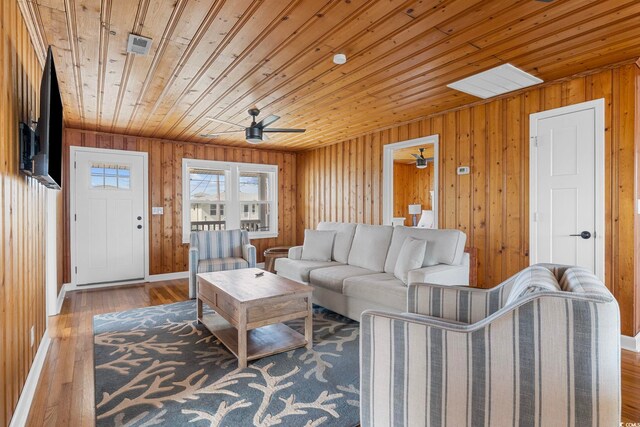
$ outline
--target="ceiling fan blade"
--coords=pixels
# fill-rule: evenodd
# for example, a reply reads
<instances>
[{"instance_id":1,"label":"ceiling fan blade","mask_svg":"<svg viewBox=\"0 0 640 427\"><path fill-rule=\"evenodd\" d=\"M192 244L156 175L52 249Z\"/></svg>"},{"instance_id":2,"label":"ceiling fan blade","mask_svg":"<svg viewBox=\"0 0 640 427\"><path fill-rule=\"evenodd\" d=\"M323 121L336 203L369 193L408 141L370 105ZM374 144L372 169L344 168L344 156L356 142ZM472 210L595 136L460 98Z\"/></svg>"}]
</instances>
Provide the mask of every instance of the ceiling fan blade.
<instances>
[{"instance_id":1,"label":"ceiling fan blade","mask_svg":"<svg viewBox=\"0 0 640 427\"><path fill-rule=\"evenodd\" d=\"M235 123L229 122L224 120L211 117L205 117L206 120L212 121L228 125L237 127L245 129L244 128L244 126Z\"/></svg>"},{"instance_id":2,"label":"ceiling fan blade","mask_svg":"<svg viewBox=\"0 0 640 427\"><path fill-rule=\"evenodd\" d=\"M306 131L306 129L298 129L280 128L267 128L262 130L264 131L262 132L277 132L296 133L301 133Z\"/></svg>"},{"instance_id":3,"label":"ceiling fan blade","mask_svg":"<svg viewBox=\"0 0 640 427\"><path fill-rule=\"evenodd\" d=\"M211 137L224 134L228 134L235 133L244 132L244 130L234 130L232 131L225 131L210 133L206 134L202 134L199 136L206 137Z\"/></svg>"},{"instance_id":4,"label":"ceiling fan blade","mask_svg":"<svg viewBox=\"0 0 640 427\"><path fill-rule=\"evenodd\" d=\"M411 153L412 156L417 159L421 158L420 156L414 153Z\"/></svg>"},{"instance_id":5,"label":"ceiling fan blade","mask_svg":"<svg viewBox=\"0 0 640 427\"><path fill-rule=\"evenodd\" d=\"M264 133L264 130L262 136L262 141L267 141L269 140L269 136L268 138L267 134Z\"/></svg>"},{"instance_id":6,"label":"ceiling fan blade","mask_svg":"<svg viewBox=\"0 0 640 427\"><path fill-rule=\"evenodd\" d=\"M279 119L280 119L280 116L272 115L268 116L257 123L257 126L264 128L268 126L273 123Z\"/></svg>"}]
</instances>

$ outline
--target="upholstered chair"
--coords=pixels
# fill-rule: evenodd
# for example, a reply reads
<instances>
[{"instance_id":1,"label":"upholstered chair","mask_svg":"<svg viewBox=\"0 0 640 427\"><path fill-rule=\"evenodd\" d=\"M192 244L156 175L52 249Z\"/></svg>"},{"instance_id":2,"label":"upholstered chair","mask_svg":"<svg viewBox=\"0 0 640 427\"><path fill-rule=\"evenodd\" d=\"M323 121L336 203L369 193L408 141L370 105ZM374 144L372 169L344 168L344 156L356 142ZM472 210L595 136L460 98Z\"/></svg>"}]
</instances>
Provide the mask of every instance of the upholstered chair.
<instances>
[{"instance_id":1,"label":"upholstered chair","mask_svg":"<svg viewBox=\"0 0 640 427\"><path fill-rule=\"evenodd\" d=\"M256 267L256 247L250 244L248 230L235 230L205 231L192 232L190 238L189 265L189 298L195 298L197 294L196 274L200 273Z\"/></svg>"},{"instance_id":2,"label":"upholstered chair","mask_svg":"<svg viewBox=\"0 0 640 427\"><path fill-rule=\"evenodd\" d=\"M552 426L618 426L621 418L620 379L620 331L619 310L616 300L600 280L584 268L541 264L525 270L492 289L486 290L465 287L418 284L409 285L408 313L396 314L367 310L361 316L361 426L510 426L519 425Z\"/></svg>"}]
</instances>

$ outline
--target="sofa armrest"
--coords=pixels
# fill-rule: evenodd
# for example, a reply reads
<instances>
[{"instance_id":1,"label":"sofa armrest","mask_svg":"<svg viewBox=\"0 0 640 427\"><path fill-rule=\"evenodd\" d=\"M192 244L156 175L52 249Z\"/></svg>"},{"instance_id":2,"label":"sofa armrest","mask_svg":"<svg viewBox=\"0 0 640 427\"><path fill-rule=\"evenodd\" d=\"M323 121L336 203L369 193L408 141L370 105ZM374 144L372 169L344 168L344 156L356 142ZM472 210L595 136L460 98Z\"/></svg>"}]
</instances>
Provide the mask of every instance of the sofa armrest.
<instances>
[{"instance_id":1,"label":"sofa armrest","mask_svg":"<svg viewBox=\"0 0 640 427\"><path fill-rule=\"evenodd\" d=\"M408 283L428 283L448 285L469 285L469 265L455 265L439 264L433 266L425 267L409 271L408 276Z\"/></svg>"},{"instance_id":2,"label":"sofa armrest","mask_svg":"<svg viewBox=\"0 0 640 427\"><path fill-rule=\"evenodd\" d=\"M474 323L485 318L499 310L501 305L502 288L495 288L490 290L474 288L466 286L455 286L420 283L409 284L407 304L407 312L465 323Z\"/></svg>"},{"instance_id":3,"label":"sofa armrest","mask_svg":"<svg viewBox=\"0 0 640 427\"><path fill-rule=\"evenodd\" d=\"M294 246L289 249L288 254L288 258L294 260L299 260L301 259L303 246Z\"/></svg>"},{"instance_id":4,"label":"sofa armrest","mask_svg":"<svg viewBox=\"0 0 640 427\"><path fill-rule=\"evenodd\" d=\"M243 258L249 263L248 267L253 269L256 265L256 247L250 244L246 244L242 246L242 252Z\"/></svg>"},{"instance_id":5,"label":"sofa armrest","mask_svg":"<svg viewBox=\"0 0 640 427\"><path fill-rule=\"evenodd\" d=\"M196 298L197 294L197 282L196 277L199 259L199 251L197 247L192 246L189 251L189 298Z\"/></svg>"}]
</instances>

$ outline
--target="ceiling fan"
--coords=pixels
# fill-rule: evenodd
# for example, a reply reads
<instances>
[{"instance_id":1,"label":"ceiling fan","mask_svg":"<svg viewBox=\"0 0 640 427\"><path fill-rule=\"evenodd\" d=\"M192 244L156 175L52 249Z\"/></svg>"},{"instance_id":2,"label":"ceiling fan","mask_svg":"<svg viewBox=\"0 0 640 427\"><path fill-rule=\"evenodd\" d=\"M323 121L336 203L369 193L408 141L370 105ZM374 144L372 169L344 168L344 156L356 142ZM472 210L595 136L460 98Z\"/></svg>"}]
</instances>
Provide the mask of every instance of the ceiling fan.
<instances>
[{"instance_id":1,"label":"ceiling fan","mask_svg":"<svg viewBox=\"0 0 640 427\"><path fill-rule=\"evenodd\" d=\"M412 152L412 156L416 158L416 166L418 169L422 169L426 168L429 161L433 161L433 157L429 158L425 158L423 154L424 149L426 148L419 148L420 155L413 153Z\"/></svg>"},{"instance_id":2,"label":"ceiling fan","mask_svg":"<svg viewBox=\"0 0 640 427\"><path fill-rule=\"evenodd\" d=\"M203 137L210 137L224 134L245 132L246 141L250 143L255 144L268 140L266 133L284 132L287 133L301 133L306 131L306 129L274 128L269 128L267 127L276 121L281 118L276 115L270 115L258 122L256 122L256 118L260 113L260 109L254 108L247 111L252 118L252 123L248 128L241 125L212 117L205 117L205 119L236 127L241 129L226 131L216 132L208 134L202 134Z\"/></svg>"}]
</instances>

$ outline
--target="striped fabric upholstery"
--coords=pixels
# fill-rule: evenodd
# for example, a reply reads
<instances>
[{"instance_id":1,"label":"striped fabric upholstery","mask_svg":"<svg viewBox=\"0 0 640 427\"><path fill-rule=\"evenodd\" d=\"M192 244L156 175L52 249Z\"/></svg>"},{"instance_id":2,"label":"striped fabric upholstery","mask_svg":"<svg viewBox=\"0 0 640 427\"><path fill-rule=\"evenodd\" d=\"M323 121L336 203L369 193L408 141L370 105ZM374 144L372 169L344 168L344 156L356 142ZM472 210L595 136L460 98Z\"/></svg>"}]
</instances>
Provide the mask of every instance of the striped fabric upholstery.
<instances>
[{"instance_id":1,"label":"striped fabric upholstery","mask_svg":"<svg viewBox=\"0 0 640 427\"><path fill-rule=\"evenodd\" d=\"M548 291L553 292L561 290L557 279L551 271L543 266L535 265L524 269L518 275L506 301L506 304L511 304L532 293Z\"/></svg>"},{"instance_id":2,"label":"striped fabric upholstery","mask_svg":"<svg viewBox=\"0 0 640 427\"><path fill-rule=\"evenodd\" d=\"M618 426L620 419L620 333L619 312L617 304L602 282L589 284L592 288L587 292L584 276L580 288L568 269L571 291L530 294L511 305L506 305L483 319L471 324L462 324L444 319L412 314L395 314L372 311L363 312L361 323L361 418L362 426L545 426ZM458 299L464 294L474 301L483 301L481 297L458 290ZM497 299L489 290L478 294Z\"/></svg>"},{"instance_id":3,"label":"striped fabric upholstery","mask_svg":"<svg viewBox=\"0 0 640 427\"><path fill-rule=\"evenodd\" d=\"M206 231L192 232L190 236L189 267L189 292L190 298L196 298L196 274L199 273L251 267L256 267L256 247L250 244L248 232L244 230L224 230L222 231Z\"/></svg>"},{"instance_id":4,"label":"striped fabric upholstery","mask_svg":"<svg viewBox=\"0 0 640 427\"><path fill-rule=\"evenodd\" d=\"M217 258L207 259L199 261L197 268L197 273L202 273L220 271L246 268L250 267L248 263L245 259L241 258L228 257L226 258Z\"/></svg>"}]
</instances>

